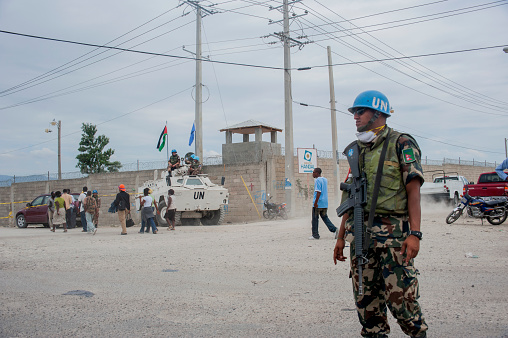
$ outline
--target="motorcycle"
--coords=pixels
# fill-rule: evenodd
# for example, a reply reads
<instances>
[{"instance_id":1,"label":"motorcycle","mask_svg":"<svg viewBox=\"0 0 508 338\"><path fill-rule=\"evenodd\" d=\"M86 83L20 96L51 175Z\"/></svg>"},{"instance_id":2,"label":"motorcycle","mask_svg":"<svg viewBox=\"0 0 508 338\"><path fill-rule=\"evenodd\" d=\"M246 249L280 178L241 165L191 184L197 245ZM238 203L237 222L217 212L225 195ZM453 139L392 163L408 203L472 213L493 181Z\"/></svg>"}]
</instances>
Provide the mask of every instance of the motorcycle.
<instances>
[{"instance_id":1,"label":"motorcycle","mask_svg":"<svg viewBox=\"0 0 508 338\"><path fill-rule=\"evenodd\" d=\"M465 193L458 206L447 216L446 221L447 224L451 224L457 220L463 213L465 209L469 217L476 218L481 218L483 223L483 219L486 218L489 223L493 225L500 225L507 219L507 212L508 202L506 198L486 201L480 198L474 198Z\"/></svg>"},{"instance_id":2,"label":"motorcycle","mask_svg":"<svg viewBox=\"0 0 508 338\"><path fill-rule=\"evenodd\" d=\"M270 203L270 201L272 197L268 193L267 197L269 198L264 201L264 205L265 209L263 212L263 216L267 219L273 219L277 217L281 217L282 219L287 220L288 218L286 207L287 204L285 203L278 204L274 203Z\"/></svg>"}]
</instances>

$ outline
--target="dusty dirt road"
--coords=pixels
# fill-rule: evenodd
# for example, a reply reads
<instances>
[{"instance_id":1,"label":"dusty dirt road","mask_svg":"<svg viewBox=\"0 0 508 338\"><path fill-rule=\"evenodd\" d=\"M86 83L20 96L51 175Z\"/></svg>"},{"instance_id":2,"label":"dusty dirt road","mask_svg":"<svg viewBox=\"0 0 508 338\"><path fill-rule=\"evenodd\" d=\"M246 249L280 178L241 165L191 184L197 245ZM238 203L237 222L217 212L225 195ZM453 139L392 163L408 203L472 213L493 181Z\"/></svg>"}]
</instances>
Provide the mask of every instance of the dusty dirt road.
<instances>
[{"instance_id":1,"label":"dusty dirt road","mask_svg":"<svg viewBox=\"0 0 508 338\"><path fill-rule=\"evenodd\" d=\"M121 236L119 227L100 227L97 235L92 236L75 229L53 233L44 228L0 228L0 337L121 337L132 336L216 337L357 337L360 329L353 303L347 263L333 265L332 254L335 241L324 225L320 223L321 240L310 242L310 217L284 221L275 221L207 227L180 227L170 232L163 227L158 235L136 233L140 227L129 228L128 236ZM420 303L429 326L428 337L508 337L508 222L500 226L481 225L481 221L461 218L450 227L444 220L451 207L424 206L422 231L424 235L416 265L420 272ZM402 332L391 316L392 337L404 337ZM337 217L330 214L333 223L339 224Z\"/></svg>"}]
</instances>

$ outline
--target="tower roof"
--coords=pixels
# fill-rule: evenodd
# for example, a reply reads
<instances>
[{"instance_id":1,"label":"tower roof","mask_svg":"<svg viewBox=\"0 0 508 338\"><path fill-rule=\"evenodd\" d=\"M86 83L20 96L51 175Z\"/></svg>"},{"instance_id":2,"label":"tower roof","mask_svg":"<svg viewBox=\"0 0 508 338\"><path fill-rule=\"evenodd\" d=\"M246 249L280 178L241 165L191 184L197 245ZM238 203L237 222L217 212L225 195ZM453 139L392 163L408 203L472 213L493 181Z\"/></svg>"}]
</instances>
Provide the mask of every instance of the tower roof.
<instances>
[{"instance_id":1,"label":"tower roof","mask_svg":"<svg viewBox=\"0 0 508 338\"><path fill-rule=\"evenodd\" d=\"M220 132L229 131L233 133L244 134L255 134L255 130L258 128L261 128L263 133L275 131L282 132L282 129L277 128L261 122L254 120L247 120L247 121L236 124L220 130Z\"/></svg>"}]
</instances>

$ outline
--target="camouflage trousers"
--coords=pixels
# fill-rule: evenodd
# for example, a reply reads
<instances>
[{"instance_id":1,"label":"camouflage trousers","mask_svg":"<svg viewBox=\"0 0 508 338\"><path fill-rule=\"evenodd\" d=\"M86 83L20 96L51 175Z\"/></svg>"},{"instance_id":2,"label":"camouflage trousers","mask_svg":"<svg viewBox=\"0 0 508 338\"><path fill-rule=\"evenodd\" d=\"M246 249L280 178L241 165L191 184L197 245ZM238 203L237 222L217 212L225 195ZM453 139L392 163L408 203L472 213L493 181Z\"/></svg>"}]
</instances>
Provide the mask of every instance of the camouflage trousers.
<instances>
[{"instance_id":1,"label":"camouflage trousers","mask_svg":"<svg viewBox=\"0 0 508 338\"><path fill-rule=\"evenodd\" d=\"M354 294L358 315L362 328L361 335L365 337L382 337L390 333L387 316L387 308L389 309L404 333L412 337L425 337L427 327L417 300L419 298L418 283L416 276L417 271L413 265L413 259L408 263L403 262L403 256L400 252L401 248L370 248L367 255L368 263L363 266L363 295L358 295L358 272L354 255L354 248L351 247L351 273Z\"/></svg>"}]
</instances>

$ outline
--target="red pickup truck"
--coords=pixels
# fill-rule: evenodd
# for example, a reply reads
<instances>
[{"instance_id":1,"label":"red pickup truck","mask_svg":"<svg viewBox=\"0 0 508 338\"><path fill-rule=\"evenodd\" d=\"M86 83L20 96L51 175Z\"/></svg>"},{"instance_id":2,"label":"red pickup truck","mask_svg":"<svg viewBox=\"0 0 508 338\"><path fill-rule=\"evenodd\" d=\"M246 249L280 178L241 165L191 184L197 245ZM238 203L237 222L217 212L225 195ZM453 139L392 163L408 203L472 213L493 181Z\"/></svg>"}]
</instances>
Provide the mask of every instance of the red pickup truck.
<instances>
[{"instance_id":1,"label":"red pickup truck","mask_svg":"<svg viewBox=\"0 0 508 338\"><path fill-rule=\"evenodd\" d=\"M481 173L478 179L477 184L471 184L464 186L464 192L469 194L471 196L478 196L482 197L493 196L508 196L508 182L501 179L496 172Z\"/></svg>"}]
</instances>

